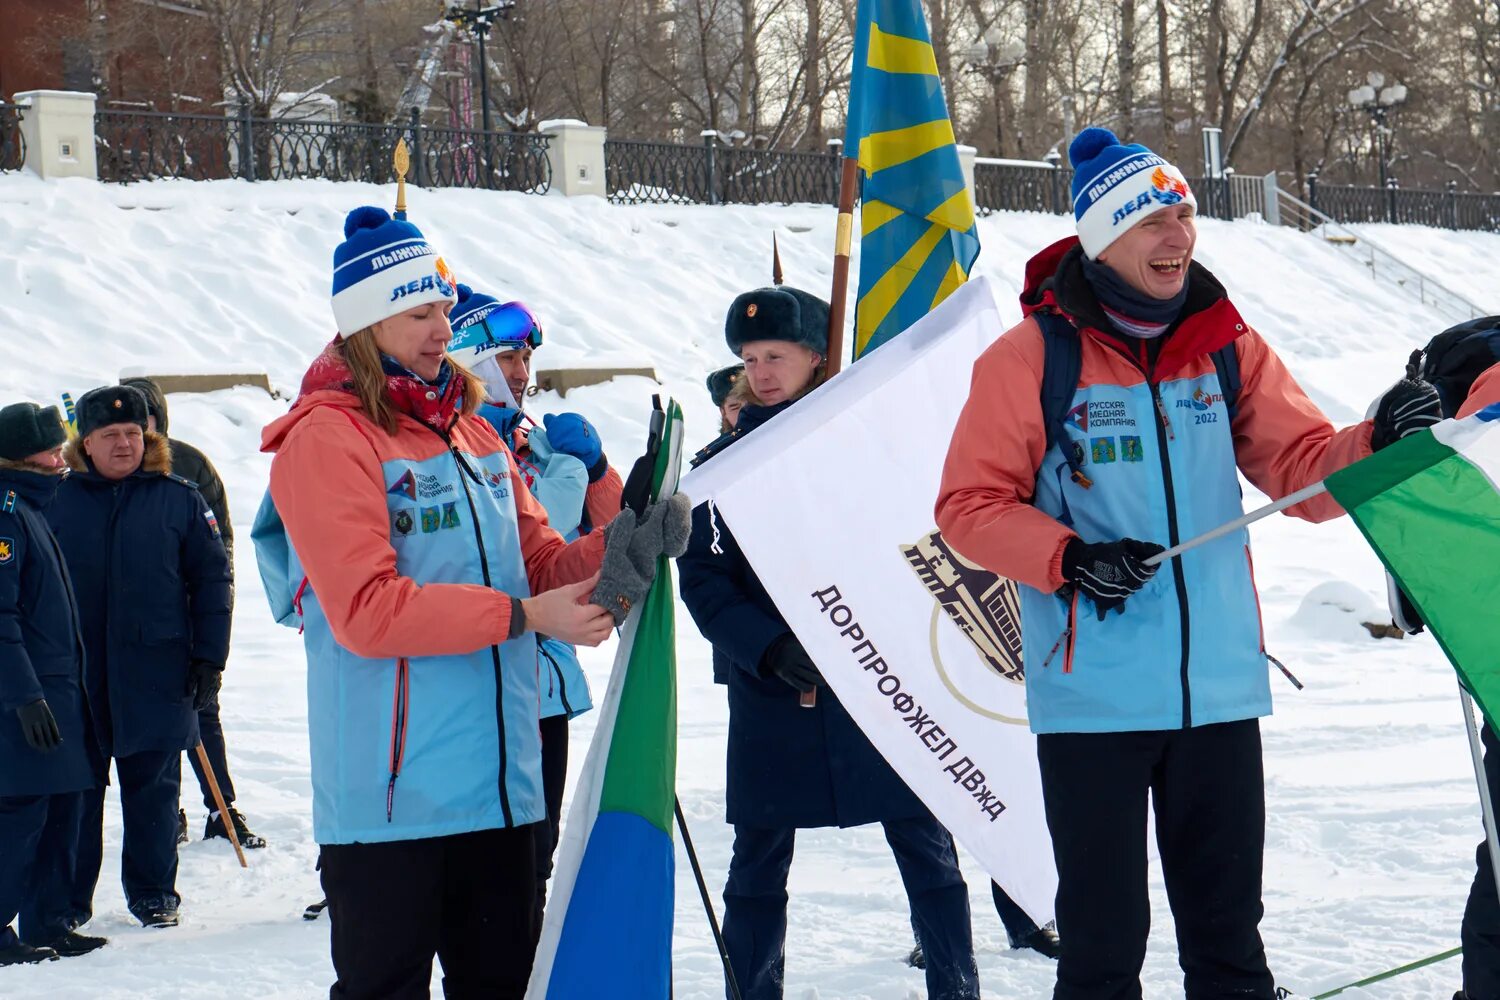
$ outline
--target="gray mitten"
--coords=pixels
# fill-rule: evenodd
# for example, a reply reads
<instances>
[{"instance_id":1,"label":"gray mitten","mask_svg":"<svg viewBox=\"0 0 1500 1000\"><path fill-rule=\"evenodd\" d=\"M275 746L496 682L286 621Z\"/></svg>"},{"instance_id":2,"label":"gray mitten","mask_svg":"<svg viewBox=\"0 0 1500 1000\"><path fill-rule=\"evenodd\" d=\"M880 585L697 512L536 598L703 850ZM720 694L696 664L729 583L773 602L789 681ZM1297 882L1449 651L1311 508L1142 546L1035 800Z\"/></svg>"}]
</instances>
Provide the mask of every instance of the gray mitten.
<instances>
[{"instance_id":1,"label":"gray mitten","mask_svg":"<svg viewBox=\"0 0 1500 1000\"><path fill-rule=\"evenodd\" d=\"M654 579L659 558L664 555L675 558L685 551L691 528L691 501L684 495L678 494L649 506L639 518L632 510L623 510L605 529L605 553L600 572L600 580L590 600L610 612L617 626L621 625L634 606L644 599Z\"/></svg>"}]
</instances>

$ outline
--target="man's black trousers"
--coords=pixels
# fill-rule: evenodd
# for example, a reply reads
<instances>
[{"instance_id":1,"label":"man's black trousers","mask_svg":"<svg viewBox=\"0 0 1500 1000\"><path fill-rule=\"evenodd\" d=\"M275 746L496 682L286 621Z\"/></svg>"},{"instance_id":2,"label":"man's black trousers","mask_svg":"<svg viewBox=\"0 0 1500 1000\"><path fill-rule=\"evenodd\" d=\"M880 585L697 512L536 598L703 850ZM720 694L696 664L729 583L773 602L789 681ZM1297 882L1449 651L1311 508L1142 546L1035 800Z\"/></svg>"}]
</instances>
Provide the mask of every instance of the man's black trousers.
<instances>
[{"instance_id":1,"label":"man's black trousers","mask_svg":"<svg viewBox=\"0 0 1500 1000\"><path fill-rule=\"evenodd\" d=\"M534 897L536 885L535 825L386 843L321 846L321 877L331 921L331 950L337 980L330 992L331 1000L411 1000L428 997L434 955L442 962L444 995L451 1000L520 1000L524 997L536 944Z\"/></svg>"},{"instance_id":2,"label":"man's black trousers","mask_svg":"<svg viewBox=\"0 0 1500 1000\"><path fill-rule=\"evenodd\" d=\"M1038 750L1046 813L1059 877L1056 911L1061 950L1054 1000L1141 1000L1139 975L1145 956L1150 920L1147 878L1147 792L1155 806L1157 839L1188 1000L1270 1000L1275 994L1259 932L1265 819L1262 756L1257 719L1170 731L1039 735Z\"/></svg>"}]
</instances>

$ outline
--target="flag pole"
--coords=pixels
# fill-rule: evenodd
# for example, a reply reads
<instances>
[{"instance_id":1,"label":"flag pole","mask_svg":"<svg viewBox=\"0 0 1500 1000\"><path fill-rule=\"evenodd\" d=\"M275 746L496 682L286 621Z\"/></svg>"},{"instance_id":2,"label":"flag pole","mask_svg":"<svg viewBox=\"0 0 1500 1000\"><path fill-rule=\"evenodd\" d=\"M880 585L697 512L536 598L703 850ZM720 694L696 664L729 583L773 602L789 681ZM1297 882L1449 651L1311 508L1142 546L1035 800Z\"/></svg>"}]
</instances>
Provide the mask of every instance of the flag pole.
<instances>
[{"instance_id":1,"label":"flag pole","mask_svg":"<svg viewBox=\"0 0 1500 1000\"><path fill-rule=\"evenodd\" d=\"M857 158L843 157L838 202L838 208L828 335L828 352L825 362L826 378L833 378L842 368L844 349L844 333L854 218L853 209L859 183L859 163ZM800 695L799 704L804 708L816 707L817 693L815 688Z\"/></svg>"},{"instance_id":2,"label":"flag pole","mask_svg":"<svg viewBox=\"0 0 1500 1000\"><path fill-rule=\"evenodd\" d=\"M842 369L844 349L844 332L854 220L853 211L859 185L859 163L856 157L843 157L838 199L838 210L828 337L827 377L832 377Z\"/></svg>"},{"instance_id":3,"label":"flag pole","mask_svg":"<svg viewBox=\"0 0 1500 1000\"><path fill-rule=\"evenodd\" d=\"M1279 512L1327 492L1325 483L1320 481L1211 530L1179 544L1145 560L1145 565L1156 565L1171 559L1187 551L1217 539Z\"/></svg>"},{"instance_id":4,"label":"flag pole","mask_svg":"<svg viewBox=\"0 0 1500 1000\"><path fill-rule=\"evenodd\" d=\"M1483 760L1483 750L1473 715L1473 700L1461 681L1459 685L1467 735L1480 796L1485 834L1497 893L1500 898L1500 836L1497 832L1494 808Z\"/></svg>"},{"instance_id":5,"label":"flag pole","mask_svg":"<svg viewBox=\"0 0 1500 1000\"><path fill-rule=\"evenodd\" d=\"M674 807L676 819L683 838L683 842L710 925L723 967L730 1000L741 1000L741 994L727 953L727 949L702 871L679 799L674 796Z\"/></svg>"}]
</instances>

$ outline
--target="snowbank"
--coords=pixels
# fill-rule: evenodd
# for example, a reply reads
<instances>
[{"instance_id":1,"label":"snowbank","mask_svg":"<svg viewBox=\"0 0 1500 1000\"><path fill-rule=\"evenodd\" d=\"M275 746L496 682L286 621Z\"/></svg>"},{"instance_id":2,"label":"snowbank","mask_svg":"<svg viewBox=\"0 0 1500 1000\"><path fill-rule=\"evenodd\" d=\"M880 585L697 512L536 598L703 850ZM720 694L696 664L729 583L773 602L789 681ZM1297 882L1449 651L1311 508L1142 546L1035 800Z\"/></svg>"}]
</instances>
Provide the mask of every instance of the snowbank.
<instances>
[{"instance_id":1,"label":"snowbank","mask_svg":"<svg viewBox=\"0 0 1500 1000\"><path fill-rule=\"evenodd\" d=\"M1277 518L1254 529L1269 645L1308 686L1299 694L1273 675L1279 713L1264 725L1270 813L1264 934L1282 983L1306 995L1454 945L1481 826L1450 672L1429 639L1373 642L1351 627L1321 632L1295 614L1310 591L1332 582L1350 605L1380 603L1379 568L1348 523L1314 526ZM391 202L391 189L321 182L173 182L112 186L0 175L0 322L0 400L46 399L115 379L123 371L264 371L290 397L307 362L332 335L328 264L349 207ZM789 282L826 291L834 216L830 207L615 207L598 200L443 190L411 192L411 213L466 282L533 305L547 328L538 366L594 365L609 357L651 364L685 409L691 447L710 439L718 422L702 378L731 359L722 343L723 310L735 292L769 282L771 233L777 233ZM295 634L269 621L246 536L238 550L239 612L223 703L240 805L272 845L240 873L225 845L194 842L182 851L183 927L147 934L125 917L117 883L120 821L112 803L94 931L113 937L112 947L83 959L3 973L6 997L314 997L330 983L326 921L303 923L300 909L321 896L313 866L301 647ZM1243 314L1274 344L1312 395L1338 423L1356 419L1380 389L1399 376L1405 355L1444 324L1413 301L1381 286L1339 249L1282 228L1204 221L1198 256L1224 280ZM903 893L878 828L802 834L793 874L786 984L789 997L894 998L921 994L922 977L901 963L911 943ZM723 822L724 692L710 683L708 650L681 612L680 795L717 901L727 865L731 834ZM287 405L251 388L171 398L173 431L206 449L224 476L243 537L264 486L268 460L257 452L260 427ZM651 382L636 377L532 399L535 412L578 409L597 423L617 465L627 465L642 441ZM978 868L966 861L985 994L1018 997L1050 996L1052 964L1029 953L1009 953ZM1016 319L1021 267L1032 252L1072 231L1069 218L1002 213L980 221L981 269L1004 291L1004 315ZM679 865L675 995L694 999L721 996L717 959L685 861ZM1384 229L1377 239L1448 267L1473 265L1476 296L1492 290L1496 237ZM1144 976L1148 996L1180 994L1169 913L1158 877L1153 880L1154 930ZM1353 997L1444 997L1458 985L1451 961ZM573 726L575 768L593 727L592 713ZM586 654L585 666L601 685L613 650ZM203 817L190 776L184 794L197 836Z\"/></svg>"}]
</instances>

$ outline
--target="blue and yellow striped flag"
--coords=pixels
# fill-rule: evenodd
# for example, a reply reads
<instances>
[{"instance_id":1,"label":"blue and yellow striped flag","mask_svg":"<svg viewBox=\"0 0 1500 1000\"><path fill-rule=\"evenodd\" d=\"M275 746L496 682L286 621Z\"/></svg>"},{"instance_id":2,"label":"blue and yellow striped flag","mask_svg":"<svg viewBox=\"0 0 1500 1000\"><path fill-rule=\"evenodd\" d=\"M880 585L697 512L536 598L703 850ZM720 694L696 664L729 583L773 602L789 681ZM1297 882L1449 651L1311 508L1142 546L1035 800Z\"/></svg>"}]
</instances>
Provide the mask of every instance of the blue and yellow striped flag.
<instances>
[{"instance_id":1,"label":"blue and yellow striped flag","mask_svg":"<svg viewBox=\"0 0 1500 1000\"><path fill-rule=\"evenodd\" d=\"M860 268L854 355L856 359L910 327L964 282L979 251L973 203L965 182L920 0L859 0L850 98L846 152L857 156L863 178Z\"/></svg>"}]
</instances>

